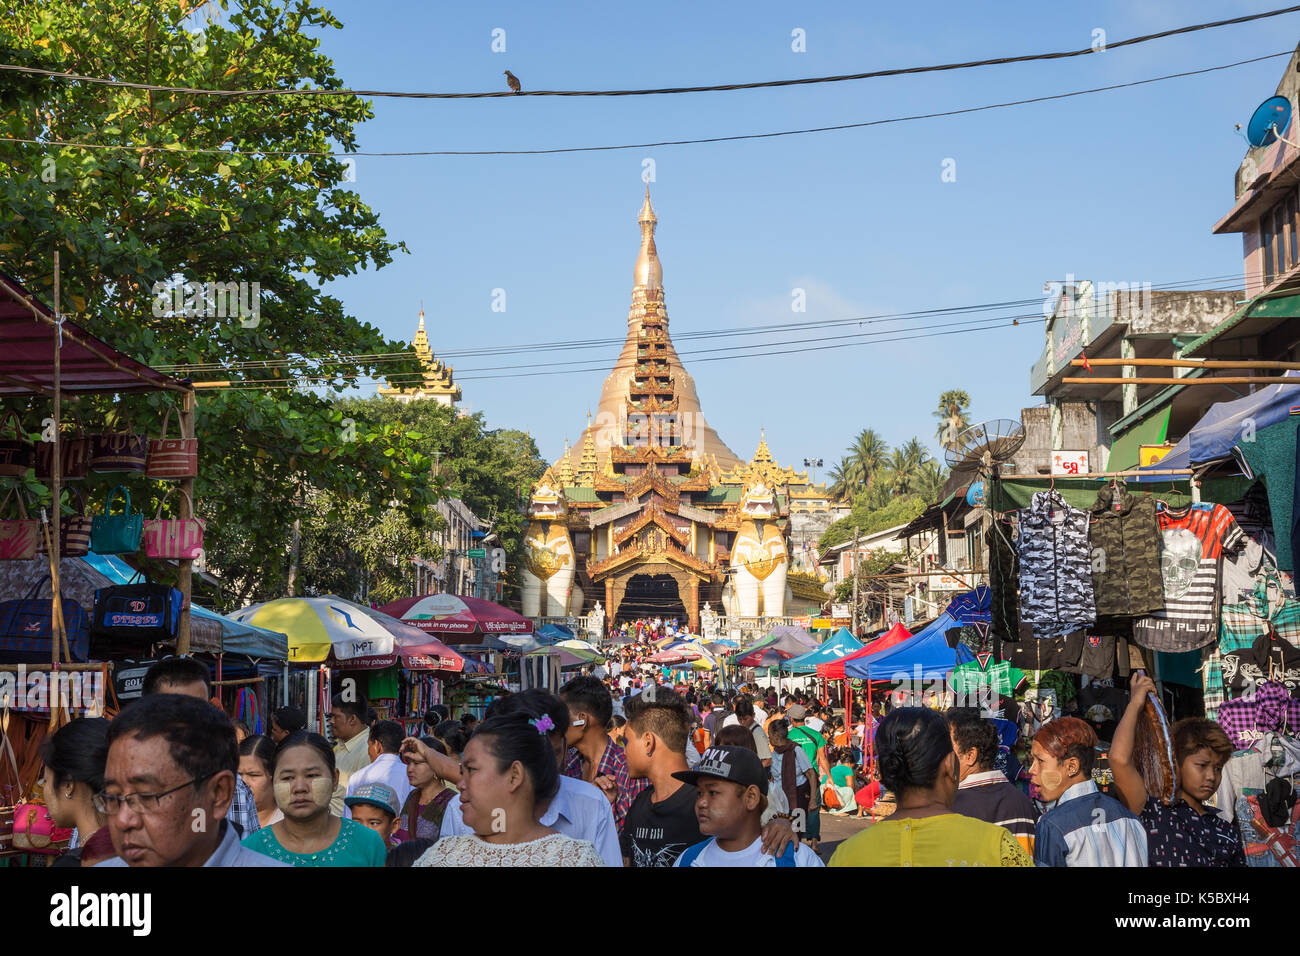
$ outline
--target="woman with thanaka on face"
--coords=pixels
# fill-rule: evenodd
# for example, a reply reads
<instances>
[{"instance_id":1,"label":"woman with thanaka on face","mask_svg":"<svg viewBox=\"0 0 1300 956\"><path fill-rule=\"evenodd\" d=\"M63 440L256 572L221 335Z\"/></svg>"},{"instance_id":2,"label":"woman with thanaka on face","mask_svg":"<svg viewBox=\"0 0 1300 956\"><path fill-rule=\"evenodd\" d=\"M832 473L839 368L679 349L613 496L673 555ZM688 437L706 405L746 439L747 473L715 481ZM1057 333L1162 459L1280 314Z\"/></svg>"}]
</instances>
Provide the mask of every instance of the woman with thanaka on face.
<instances>
[{"instance_id":1,"label":"woman with thanaka on face","mask_svg":"<svg viewBox=\"0 0 1300 956\"><path fill-rule=\"evenodd\" d=\"M1035 826L1034 859L1038 866L1147 866L1147 837L1139 819L1118 801L1100 792L1091 776L1098 740L1091 726L1077 717L1059 717L1043 725L1032 738L1031 781L1047 808Z\"/></svg>"},{"instance_id":2,"label":"woman with thanaka on face","mask_svg":"<svg viewBox=\"0 0 1300 956\"><path fill-rule=\"evenodd\" d=\"M550 716L518 712L486 719L479 724L462 753L460 807L464 822L475 832L466 836L444 836L414 864L422 866L602 866L606 865L590 841L570 838L540 823L541 807L555 795L559 786L559 773L552 743L548 735L553 725Z\"/></svg>"},{"instance_id":3,"label":"woman with thanaka on face","mask_svg":"<svg viewBox=\"0 0 1300 956\"><path fill-rule=\"evenodd\" d=\"M831 859L829 866L1033 866L1033 861L1012 834L1002 827L951 812L958 785L957 761L946 719L932 709L921 707L896 708L881 723L875 740L883 785L897 796L897 812L842 843Z\"/></svg>"},{"instance_id":4,"label":"woman with thanaka on face","mask_svg":"<svg viewBox=\"0 0 1300 956\"><path fill-rule=\"evenodd\" d=\"M284 815L283 819L250 835L244 841L245 847L295 866L320 867L383 867L387 849L376 831L330 813L330 800L338 781L333 750L321 735L300 730L286 738L273 755L272 780L276 804Z\"/></svg>"},{"instance_id":5,"label":"woman with thanaka on face","mask_svg":"<svg viewBox=\"0 0 1300 956\"><path fill-rule=\"evenodd\" d=\"M60 856L52 865L57 867L88 866L116 856L105 815L96 810L93 797L104 787L104 770L108 753L107 734L110 722L103 718L76 718L48 738L42 746L41 757L44 767L43 790L50 818L56 826L77 829L82 841L78 848Z\"/></svg>"},{"instance_id":6,"label":"woman with thanaka on face","mask_svg":"<svg viewBox=\"0 0 1300 956\"><path fill-rule=\"evenodd\" d=\"M1150 866L1247 866L1239 830L1205 804L1219 789L1224 766L1233 754L1233 745L1225 732L1216 722L1203 718L1186 718L1175 723L1170 730L1177 773L1177 790L1170 805L1149 793L1133 761L1137 724L1142 718L1147 696L1156 690L1153 680L1140 671L1132 676L1130 703L1116 729L1108 756L1118 792L1128 809L1140 817L1148 837L1148 858Z\"/></svg>"},{"instance_id":7,"label":"woman with thanaka on face","mask_svg":"<svg viewBox=\"0 0 1300 956\"><path fill-rule=\"evenodd\" d=\"M276 747L270 738L262 735L254 735L244 739L239 745L239 775L252 792L256 809L261 827L267 827L282 819L284 815L276 803L272 780L272 771Z\"/></svg>"},{"instance_id":8,"label":"woman with thanaka on face","mask_svg":"<svg viewBox=\"0 0 1300 956\"><path fill-rule=\"evenodd\" d=\"M406 764L407 777L413 788L401 809L399 823L402 835L407 839L424 839L435 841L439 838L446 807L453 797L459 792L455 785L440 777L428 761L407 759ZM446 746L443 741L430 736L421 739L426 746L435 752L445 755Z\"/></svg>"}]
</instances>

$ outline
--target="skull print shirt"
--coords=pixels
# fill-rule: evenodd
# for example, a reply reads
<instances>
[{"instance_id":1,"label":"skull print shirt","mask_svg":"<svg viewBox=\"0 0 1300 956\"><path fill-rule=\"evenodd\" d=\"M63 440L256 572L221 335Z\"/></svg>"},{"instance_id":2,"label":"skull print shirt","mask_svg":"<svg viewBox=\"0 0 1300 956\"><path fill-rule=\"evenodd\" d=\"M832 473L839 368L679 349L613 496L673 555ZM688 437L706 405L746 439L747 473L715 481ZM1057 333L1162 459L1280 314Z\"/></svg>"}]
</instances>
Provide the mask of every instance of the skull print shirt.
<instances>
[{"instance_id":1,"label":"skull print shirt","mask_svg":"<svg viewBox=\"0 0 1300 956\"><path fill-rule=\"evenodd\" d=\"M1230 512L1223 505L1206 503L1175 510L1162 505L1156 512L1162 538L1161 565L1165 610L1134 620L1133 639L1143 647L1163 652L1183 652L1196 649L1217 640L1221 560L1224 552L1235 550L1243 542L1243 533Z\"/></svg>"},{"instance_id":2,"label":"skull print shirt","mask_svg":"<svg viewBox=\"0 0 1300 956\"><path fill-rule=\"evenodd\" d=\"M1067 506L1059 492L1035 492L1029 507L1018 512L1017 552L1020 564L1020 621L1030 625L1033 637L1040 640L1053 639L1094 623L1096 616L1090 555L1089 512Z\"/></svg>"}]
</instances>

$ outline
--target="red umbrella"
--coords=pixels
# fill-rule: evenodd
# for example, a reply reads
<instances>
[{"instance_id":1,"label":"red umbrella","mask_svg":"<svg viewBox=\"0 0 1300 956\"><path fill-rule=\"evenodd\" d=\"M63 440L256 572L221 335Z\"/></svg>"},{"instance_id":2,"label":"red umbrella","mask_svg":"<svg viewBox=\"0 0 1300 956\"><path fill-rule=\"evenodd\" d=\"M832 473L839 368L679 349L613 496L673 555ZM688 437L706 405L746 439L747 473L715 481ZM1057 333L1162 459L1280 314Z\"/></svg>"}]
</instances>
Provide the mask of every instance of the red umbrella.
<instances>
[{"instance_id":1,"label":"red umbrella","mask_svg":"<svg viewBox=\"0 0 1300 956\"><path fill-rule=\"evenodd\" d=\"M737 662L738 666L747 667L776 666L782 661L792 658L795 654L774 647L761 647L740 658Z\"/></svg>"},{"instance_id":2,"label":"red umbrella","mask_svg":"<svg viewBox=\"0 0 1300 956\"><path fill-rule=\"evenodd\" d=\"M420 641L404 638L397 639L397 650L403 666L410 670L440 670L452 672L462 672L466 670L466 661L464 657L436 638L429 637Z\"/></svg>"},{"instance_id":3,"label":"red umbrella","mask_svg":"<svg viewBox=\"0 0 1300 956\"><path fill-rule=\"evenodd\" d=\"M484 635L526 634L533 633L533 624L529 619L495 603L471 597L443 594L433 594L399 600L384 606L380 610L428 633L453 637L456 644L480 643Z\"/></svg>"}]
</instances>

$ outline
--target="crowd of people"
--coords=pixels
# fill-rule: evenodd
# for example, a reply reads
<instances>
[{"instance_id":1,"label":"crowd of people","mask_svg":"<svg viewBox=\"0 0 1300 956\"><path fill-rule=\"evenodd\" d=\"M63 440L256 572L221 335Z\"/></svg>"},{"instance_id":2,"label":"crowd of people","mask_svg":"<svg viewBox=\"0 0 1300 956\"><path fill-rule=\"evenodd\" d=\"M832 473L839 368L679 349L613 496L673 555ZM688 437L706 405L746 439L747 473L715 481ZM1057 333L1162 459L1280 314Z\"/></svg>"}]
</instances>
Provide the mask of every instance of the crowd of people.
<instances>
[{"instance_id":1,"label":"crowd of people","mask_svg":"<svg viewBox=\"0 0 1300 956\"><path fill-rule=\"evenodd\" d=\"M625 672L616 660L605 673L574 676L556 694L536 688L495 699L481 722L438 705L423 716L423 735L409 737L398 723L377 719L365 700L335 696L327 718L334 743L308 729L302 711L288 706L272 714L268 735L250 735L211 703L208 669L190 658L171 658L152 666L141 697L112 720L82 717L61 728L45 742L45 790L53 823L76 829L75 845L56 866L694 866L819 866L822 813L878 815L829 855L829 866L1244 866L1241 838L1209 805L1233 748L1220 726L1206 719L1182 720L1171 729L1179 790L1170 802L1150 793L1133 759L1137 727L1151 681L1139 673L1132 680L1132 703L1117 723L1109 755L1114 795L1102 793L1092 778L1097 739L1092 726L1073 716L1047 721L1033 734L1028 793L995 766L1000 741L993 723L973 709L883 708L851 736L828 702L801 691L781 693L747 684L728 695L698 676L675 687ZM861 751L869 734L875 760Z\"/></svg>"}]
</instances>

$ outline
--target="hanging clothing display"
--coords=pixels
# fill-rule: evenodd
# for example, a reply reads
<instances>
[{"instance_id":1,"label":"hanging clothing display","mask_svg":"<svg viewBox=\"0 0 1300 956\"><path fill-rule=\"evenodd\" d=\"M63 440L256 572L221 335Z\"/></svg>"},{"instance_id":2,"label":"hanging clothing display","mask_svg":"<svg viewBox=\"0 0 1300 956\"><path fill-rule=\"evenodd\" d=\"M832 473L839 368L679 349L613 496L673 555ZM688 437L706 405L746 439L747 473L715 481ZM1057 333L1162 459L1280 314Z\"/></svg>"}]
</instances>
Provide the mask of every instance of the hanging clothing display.
<instances>
[{"instance_id":1,"label":"hanging clothing display","mask_svg":"<svg viewBox=\"0 0 1300 956\"><path fill-rule=\"evenodd\" d=\"M1162 505L1156 510L1162 537L1161 566L1165 605L1164 611L1134 620L1133 639L1141 646L1157 651L1182 652L1198 649L1214 641L1218 632L1220 560L1224 552L1236 549L1244 536L1231 513L1220 504L1194 504L1178 511Z\"/></svg>"},{"instance_id":2,"label":"hanging clothing display","mask_svg":"<svg viewBox=\"0 0 1300 956\"><path fill-rule=\"evenodd\" d=\"M1259 580L1250 596L1241 601L1223 606L1220 617L1220 635L1218 645L1210 654L1203 667L1203 695L1206 716L1215 720L1220 706L1226 698L1223 676L1223 655L1251 647L1260 636L1272 633L1300 649L1300 601L1284 596L1279 578L1274 573Z\"/></svg>"},{"instance_id":3,"label":"hanging clothing display","mask_svg":"<svg viewBox=\"0 0 1300 956\"><path fill-rule=\"evenodd\" d=\"M1103 486L1091 510L1090 535L1092 546L1092 574L1097 616L1137 616L1159 611L1164 609L1164 592L1160 561L1161 535L1156 514L1156 500L1148 496L1135 497L1121 481Z\"/></svg>"},{"instance_id":4,"label":"hanging clothing display","mask_svg":"<svg viewBox=\"0 0 1300 956\"><path fill-rule=\"evenodd\" d=\"M1028 624L1022 624L1022 640L1016 644L999 644L995 650L999 658L1025 671L1057 670L1074 665L1080 660L1085 635L1082 630L1045 640L1035 640L1030 632Z\"/></svg>"},{"instance_id":5,"label":"hanging clothing display","mask_svg":"<svg viewBox=\"0 0 1300 956\"><path fill-rule=\"evenodd\" d=\"M1029 507L1018 512L1017 554L1019 559L1020 601L1020 620L1030 624L1035 639L1051 639L1093 624L1096 618L1090 556L1089 513L1069 506L1058 492L1034 492Z\"/></svg>"},{"instance_id":6,"label":"hanging clothing display","mask_svg":"<svg viewBox=\"0 0 1300 956\"><path fill-rule=\"evenodd\" d=\"M1235 813L1243 841L1247 865L1253 867L1279 867L1294 868L1300 865L1297 856L1296 840L1300 835L1300 804L1292 809L1289 823L1283 827L1274 827L1267 823L1259 794L1240 797L1236 804Z\"/></svg>"},{"instance_id":7,"label":"hanging clothing display","mask_svg":"<svg viewBox=\"0 0 1300 956\"><path fill-rule=\"evenodd\" d=\"M1293 697L1300 697L1300 650L1285 641L1268 633L1256 639L1250 647L1237 650L1222 656L1223 677L1231 696L1236 696L1269 680L1281 682Z\"/></svg>"},{"instance_id":8,"label":"hanging clothing display","mask_svg":"<svg viewBox=\"0 0 1300 956\"><path fill-rule=\"evenodd\" d=\"M1001 641L1014 642L1020 640L1019 593L1019 575L1016 555L1012 539L1016 533L996 520L986 533L986 542L989 552L990 604L990 633Z\"/></svg>"},{"instance_id":9,"label":"hanging clothing display","mask_svg":"<svg viewBox=\"0 0 1300 956\"><path fill-rule=\"evenodd\" d=\"M1265 733L1276 732L1292 735L1300 734L1300 701L1290 695L1281 683L1267 682L1258 687L1253 696L1245 696L1225 702L1219 709L1217 721L1232 741L1236 749L1243 750L1250 749Z\"/></svg>"},{"instance_id":10,"label":"hanging clothing display","mask_svg":"<svg viewBox=\"0 0 1300 956\"><path fill-rule=\"evenodd\" d=\"M982 694L988 696L991 707L993 694L1011 697L1026 683L1027 677L1024 672L1006 662L995 661L991 653L976 654L975 660L959 665L953 670L951 681L952 689L960 700L979 700Z\"/></svg>"},{"instance_id":11,"label":"hanging clothing display","mask_svg":"<svg viewBox=\"0 0 1300 956\"><path fill-rule=\"evenodd\" d=\"M1296 475L1300 445L1297 441L1297 430L1300 426L1300 416L1293 415L1277 423L1258 430L1252 442L1242 441L1236 447L1255 475L1264 478L1277 548L1277 564L1282 570L1296 572L1300 563L1300 537L1295 534L1297 512L1295 502L1297 487Z\"/></svg>"}]
</instances>

